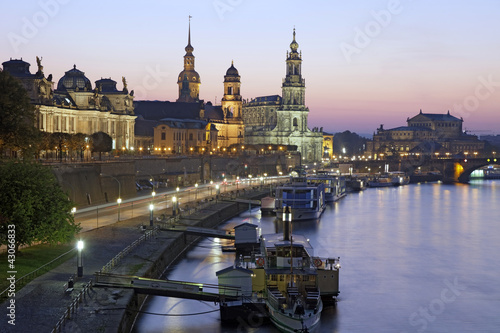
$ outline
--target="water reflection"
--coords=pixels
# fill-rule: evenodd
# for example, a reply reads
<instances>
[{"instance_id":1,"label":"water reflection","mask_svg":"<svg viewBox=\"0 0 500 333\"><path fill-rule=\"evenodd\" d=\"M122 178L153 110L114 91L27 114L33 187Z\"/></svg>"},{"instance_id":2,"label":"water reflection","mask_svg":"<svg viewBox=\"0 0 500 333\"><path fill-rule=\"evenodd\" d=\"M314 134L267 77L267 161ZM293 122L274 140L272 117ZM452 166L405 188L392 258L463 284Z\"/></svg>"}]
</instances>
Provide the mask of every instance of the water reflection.
<instances>
[{"instance_id":1,"label":"water reflection","mask_svg":"<svg viewBox=\"0 0 500 333\"><path fill-rule=\"evenodd\" d=\"M335 257L340 256L342 265L340 278L341 294L336 308L326 308L322 315L319 332L495 332L500 326L498 315L500 294L500 260L498 256L500 240L498 221L499 183L494 181L475 181L468 185L419 184L395 188L369 189L363 192L350 194L342 200L327 207L320 221L301 221L293 223L293 231L309 238L316 255ZM234 326L222 325L217 311L209 314L182 317L142 315L134 332L278 332L271 324L264 324L254 328L238 325ZM234 254L220 252L220 242L206 239L167 273L170 279L212 283L217 283L215 272L233 264ZM214 304L153 296L145 307L146 311L173 314L190 314L218 309ZM229 229L243 222L255 223L261 228L261 234L282 232L282 227L273 217L261 217L258 210L253 210L229 221L221 228Z\"/></svg>"}]
</instances>

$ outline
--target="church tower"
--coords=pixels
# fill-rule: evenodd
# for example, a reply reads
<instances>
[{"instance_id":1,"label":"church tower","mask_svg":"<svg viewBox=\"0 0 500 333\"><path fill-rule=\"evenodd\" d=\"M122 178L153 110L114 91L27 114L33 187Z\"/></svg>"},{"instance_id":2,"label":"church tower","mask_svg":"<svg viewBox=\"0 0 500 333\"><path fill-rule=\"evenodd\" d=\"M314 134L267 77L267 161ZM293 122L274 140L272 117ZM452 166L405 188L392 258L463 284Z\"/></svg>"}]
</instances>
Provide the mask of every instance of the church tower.
<instances>
[{"instance_id":1,"label":"church tower","mask_svg":"<svg viewBox=\"0 0 500 333\"><path fill-rule=\"evenodd\" d=\"M234 66L233 61L230 68L227 71L224 77L224 95L221 102L222 109L224 114L224 118L230 118L241 119L242 113L242 98L240 94L240 77L238 71Z\"/></svg>"},{"instance_id":2,"label":"church tower","mask_svg":"<svg viewBox=\"0 0 500 333\"><path fill-rule=\"evenodd\" d=\"M286 67L286 75L282 85L282 96L284 105L305 105L305 81L302 77L301 72L302 59L301 58L301 53L297 52L299 46L295 39L295 27L293 33L293 40L290 45L291 52L287 52Z\"/></svg>"},{"instance_id":3,"label":"church tower","mask_svg":"<svg viewBox=\"0 0 500 333\"><path fill-rule=\"evenodd\" d=\"M186 53L184 56L184 70L179 74L178 79L179 97L176 102L199 102L199 90L201 82L199 75L195 70L195 58L193 54L194 48L191 44L190 31L190 23L191 15L189 18L188 39L188 43L185 49Z\"/></svg>"}]
</instances>

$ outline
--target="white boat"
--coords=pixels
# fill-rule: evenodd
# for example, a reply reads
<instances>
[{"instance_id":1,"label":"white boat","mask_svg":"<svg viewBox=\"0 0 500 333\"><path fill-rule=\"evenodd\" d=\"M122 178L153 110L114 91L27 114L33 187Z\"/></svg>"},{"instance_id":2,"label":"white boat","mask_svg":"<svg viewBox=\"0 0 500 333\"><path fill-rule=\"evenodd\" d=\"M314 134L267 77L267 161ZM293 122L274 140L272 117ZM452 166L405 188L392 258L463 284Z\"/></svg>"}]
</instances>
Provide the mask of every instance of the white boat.
<instances>
[{"instance_id":1,"label":"white boat","mask_svg":"<svg viewBox=\"0 0 500 333\"><path fill-rule=\"evenodd\" d=\"M281 213L284 207L289 206L292 211L292 217L294 221L301 220L318 219L321 215L326 207L325 192L325 184L321 182L316 183L307 180L307 178L299 177L301 178L292 178L290 182L280 185L276 188L275 203L275 211L278 218L282 217Z\"/></svg>"},{"instance_id":2,"label":"white boat","mask_svg":"<svg viewBox=\"0 0 500 333\"><path fill-rule=\"evenodd\" d=\"M323 308L322 294L319 289L324 285L326 297L338 295L339 268L340 269L339 259L322 259L313 256L313 251L312 247L306 238L300 235L291 235L285 224L283 235L279 234L262 235L261 252L265 258L266 294L265 300L270 319L276 327L285 332L304 332L313 330L319 322Z\"/></svg>"},{"instance_id":3,"label":"white boat","mask_svg":"<svg viewBox=\"0 0 500 333\"><path fill-rule=\"evenodd\" d=\"M399 171L392 171L394 172L389 172L389 176L394 186L400 186L409 184L410 180L410 178L405 172Z\"/></svg>"},{"instance_id":4,"label":"white boat","mask_svg":"<svg viewBox=\"0 0 500 333\"><path fill-rule=\"evenodd\" d=\"M346 195L346 182L344 177L327 173L317 173L319 174L307 176L307 181L313 183L317 184L322 183L325 185L325 202L333 202L338 200Z\"/></svg>"},{"instance_id":5,"label":"white boat","mask_svg":"<svg viewBox=\"0 0 500 333\"><path fill-rule=\"evenodd\" d=\"M258 307L263 306L273 324L283 332L311 332L319 323L324 304L334 302L339 293L339 282L340 258L326 258L314 256L314 251L308 240L302 235L291 235L290 211L288 208L284 218L282 234L267 234L260 236L260 246L258 251L249 256L237 256L234 265L217 272L219 287L224 295L241 297L239 301L221 301L221 319L228 320L240 317L247 317L249 311L262 314ZM257 230L248 228L248 232Z\"/></svg>"}]
</instances>

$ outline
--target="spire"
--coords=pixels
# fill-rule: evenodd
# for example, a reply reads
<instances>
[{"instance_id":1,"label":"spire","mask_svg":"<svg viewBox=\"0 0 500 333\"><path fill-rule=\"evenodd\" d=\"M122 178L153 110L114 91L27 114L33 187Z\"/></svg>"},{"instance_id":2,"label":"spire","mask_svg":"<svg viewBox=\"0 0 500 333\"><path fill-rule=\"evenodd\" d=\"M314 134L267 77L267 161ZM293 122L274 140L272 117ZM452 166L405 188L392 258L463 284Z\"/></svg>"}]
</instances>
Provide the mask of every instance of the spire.
<instances>
[{"instance_id":1,"label":"spire","mask_svg":"<svg viewBox=\"0 0 500 333\"><path fill-rule=\"evenodd\" d=\"M189 15L188 31L188 45L192 44L190 42L190 21L192 17L192 16Z\"/></svg>"},{"instance_id":2,"label":"spire","mask_svg":"<svg viewBox=\"0 0 500 333\"><path fill-rule=\"evenodd\" d=\"M297 42L296 41L295 37L296 35L295 28L294 26L293 33L293 41L291 42L290 47L292 52L290 53L297 53L297 50L299 46Z\"/></svg>"},{"instance_id":3,"label":"spire","mask_svg":"<svg viewBox=\"0 0 500 333\"><path fill-rule=\"evenodd\" d=\"M188 35L188 43L185 49L187 55L192 55L192 53L194 50L194 49L191 44L190 29L190 21L192 17L192 16L189 15Z\"/></svg>"}]
</instances>

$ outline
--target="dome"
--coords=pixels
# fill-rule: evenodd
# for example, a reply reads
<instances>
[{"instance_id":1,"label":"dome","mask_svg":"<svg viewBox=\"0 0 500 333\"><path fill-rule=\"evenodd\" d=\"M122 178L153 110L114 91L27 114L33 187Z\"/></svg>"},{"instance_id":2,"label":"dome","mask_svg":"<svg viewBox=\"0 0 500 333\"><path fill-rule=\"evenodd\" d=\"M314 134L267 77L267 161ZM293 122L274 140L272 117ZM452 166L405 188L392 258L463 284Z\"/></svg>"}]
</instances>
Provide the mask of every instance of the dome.
<instances>
[{"instance_id":1,"label":"dome","mask_svg":"<svg viewBox=\"0 0 500 333\"><path fill-rule=\"evenodd\" d=\"M226 73L227 76L239 76L238 70L234 67L233 63L232 61L231 68L230 66Z\"/></svg>"},{"instance_id":2,"label":"dome","mask_svg":"<svg viewBox=\"0 0 500 333\"><path fill-rule=\"evenodd\" d=\"M75 89L91 91L92 87L90 80L86 77L82 71L77 69L75 64L72 70L67 71L63 77L58 81L57 90L77 90Z\"/></svg>"},{"instance_id":3,"label":"dome","mask_svg":"<svg viewBox=\"0 0 500 333\"><path fill-rule=\"evenodd\" d=\"M196 71L192 70L183 70L183 71L179 73L178 82L179 83L183 81L185 76L187 76L188 81L193 82L200 83L200 77L198 73Z\"/></svg>"}]
</instances>

